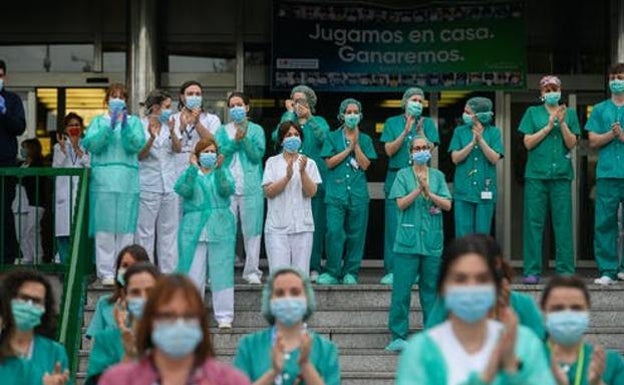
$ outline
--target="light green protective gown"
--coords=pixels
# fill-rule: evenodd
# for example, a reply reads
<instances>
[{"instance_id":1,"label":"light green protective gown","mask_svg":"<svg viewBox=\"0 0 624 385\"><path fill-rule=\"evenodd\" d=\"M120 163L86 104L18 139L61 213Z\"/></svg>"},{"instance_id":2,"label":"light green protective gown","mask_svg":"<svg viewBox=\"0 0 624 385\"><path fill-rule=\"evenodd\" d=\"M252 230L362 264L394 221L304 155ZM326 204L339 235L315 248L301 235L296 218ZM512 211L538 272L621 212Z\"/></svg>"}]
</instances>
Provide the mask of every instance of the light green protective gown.
<instances>
[{"instance_id":1,"label":"light green protective gown","mask_svg":"<svg viewBox=\"0 0 624 385\"><path fill-rule=\"evenodd\" d=\"M440 210L432 211L433 203L420 194L409 207L399 212L394 249L396 259L393 272L394 280L392 288L391 305L389 315L389 328L394 338L407 339L409 331L409 311L412 285L419 276L419 297L423 311L423 318L425 323L436 299L436 287L444 241L442 212ZM412 167L405 167L398 172L397 177L392 187L389 197L395 200L405 196L417 188L418 182ZM428 168L428 181L431 192L443 198L452 199L443 172L436 169Z\"/></svg>"},{"instance_id":2,"label":"light green protective gown","mask_svg":"<svg viewBox=\"0 0 624 385\"><path fill-rule=\"evenodd\" d=\"M68 362L68 357L64 346L57 342L39 335L35 335L32 356L29 360L31 367L35 377L42 379L45 373L52 373L57 362L60 363L62 371L69 369ZM67 384L71 385L71 381Z\"/></svg>"},{"instance_id":3,"label":"light green protective gown","mask_svg":"<svg viewBox=\"0 0 624 385\"><path fill-rule=\"evenodd\" d=\"M456 165L454 177L453 191L454 203L455 233L456 238L475 233L490 234L492 221L497 201L497 176L496 165L491 163L477 144L470 153L463 161ZM455 129L448 149L449 153L464 149L473 139L472 125L461 125ZM502 157L503 153L503 146L499 128L491 125L485 125L482 136L488 146ZM482 192L490 192L483 195Z\"/></svg>"},{"instance_id":4,"label":"light green protective gown","mask_svg":"<svg viewBox=\"0 0 624 385\"><path fill-rule=\"evenodd\" d=\"M246 218L247 222L241 224L244 229L244 233L248 236L256 236L262 234L262 228L264 217L264 192L262 186L262 162L265 151L266 143L264 131L262 127L252 122L247 122L247 135L239 142L229 138L226 131L225 126L221 126L217 131L215 138L219 148L219 152L225 156L225 160L222 167L229 167L233 159L233 155L237 152L244 171L244 208L246 212Z\"/></svg>"},{"instance_id":5,"label":"light green protective gown","mask_svg":"<svg viewBox=\"0 0 624 385\"><path fill-rule=\"evenodd\" d=\"M139 118L129 115L125 125L118 121L113 131L111 127L111 121L108 115L101 115L94 118L86 131L83 145L90 154L91 163L89 228L92 235L96 232L119 233L135 233L137 222L139 206L139 167L138 154L144 146L146 141L144 130Z\"/></svg>"},{"instance_id":6,"label":"light green protective gown","mask_svg":"<svg viewBox=\"0 0 624 385\"><path fill-rule=\"evenodd\" d=\"M596 176L595 228L594 233L594 252L600 276L608 276L615 280L618 272L624 272L624 258L618 266L618 234L617 213L619 204L624 201L624 168L621 161L624 160L624 143L616 138L599 149ZM611 125L617 121L624 127L624 107L618 107L609 99L594 106L593 110L585 127L586 131L601 134L611 131Z\"/></svg>"},{"instance_id":7,"label":"light green protective gown","mask_svg":"<svg viewBox=\"0 0 624 385\"><path fill-rule=\"evenodd\" d=\"M624 384L624 358L618 352L611 350L606 350L605 365L605 369L603 373L602 378L604 385L619 385ZM588 379L589 367L591 363L592 355L594 347L588 343L584 343L583 346L584 354L584 358L582 366L581 381L579 385L589 385ZM575 385L575 381L579 365L578 358L577 361L571 365L568 371L568 379L570 385ZM550 350L548 344L546 344L546 355L550 360Z\"/></svg>"},{"instance_id":8,"label":"light green protective gown","mask_svg":"<svg viewBox=\"0 0 624 385\"><path fill-rule=\"evenodd\" d=\"M363 255L365 243L370 199L365 171L360 168L356 169L350 163L351 154L344 161L328 171L327 177L325 202L327 210L326 252L327 260L324 271L335 278L340 278L349 273L357 279ZM347 146L342 127L334 131L330 132L321 152L321 157L329 158L345 150ZM361 148L365 156L370 160L378 159L372 141L368 135L360 131L358 139Z\"/></svg>"},{"instance_id":9,"label":"light green protective gown","mask_svg":"<svg viewBox=\"0 0 624 385\"><path fill-rule=\"evenodd\" d=\"M401 354L398 365L396 383L398 385L446 385L449 368L453 363L447 361L436 343L427 331L417 334L411 338L406 348ZM518 373L512 375L501 371L490 384L486 384L479 379L480 373L473 373L462 385L555 385L544 351L542 343L529 329L519 325L515 348L516 356L522 361L522 366Z\"/></svg>"},{"instance_id":10,"label":"light green protective gown","mask_svg":"<svg viewBox=\"0 0 624 385\"><path fill-rule=\"evenodd\" d=\"M303 141L301 147L300 152L316 162L322 181L325 180L328 171L327 166L324 160L321 156L323 145L330 131L327 121L322 117L314 115L301 126L303 133ZM324 251L326 224L325 186L319 183L316 194L311 201L315 230L314 234L312 251L310 261L310 271L322 272L321 261ZM287 111L281 117L280 123L290 120L295 122L299 122L295 113ZM272 138L279 152L280 143L276 143L278 134L278 127L272 132Z\"/></svg>"},{"instance_id":11,"label":"light green protective gown","mask_svg":"<svg viewBox=\"0 0 624 385\"><path fill-rule=\"evenodd\" d=\"M87 372L87 379L95 376L99 376L105 372L108 368L121 362L124 356L124 350L121 331L118 329L109 329L100 331L93 336L94 341L92 347L89 357Z\"/></svg>"},{"instance_id":12,"label":"light green protective gown","mask_svg":"<svg viewBox=\"0 0 624 385\"><path fill-rule=\"evenodd\" d=\"M272 366L271 354L273 343L273 327L255 333L246 335L240 340L233 363L234 366L248 376L252 383L264 375ZM311 351L309 357L309 361L315 368L326 385L337 385L341 384L338 350L334 343L314 332L310 332L312 340ZM285 361L282 376L282 385L289 385L294 384L300 372L298 362L300 353L298 349L291 352L289 358ZM299 385L304 385L303 380Z\"/></svg>"},{"instance_id":13,"label":"light green protective gown","mask_svg":"<svg viewBox=\"0 0 624 385\"><path fill-rule=\"evenodd\" d=\"M571 184L573 173L570 150L566 147L560 127L557 123L550 133L535 147L529 151L525 173L523 237L524 275L540 275L542 271L542 242L547 210L550 208L556 244L556 274L573 274L575 270L572 238L572 217ZM549 118L549 114L544 105L528 107L520 123L519 130L522 134L533 134L546 126ZM577 135L581 134L575 109L568 109L565 120L571 132Z\"/></svg>"},{"instance_id":14,"label":"light green protective gown","mask_svg":"<svg viewBox=\"0 0 624 385\"><path fill-rule=\"evenodd\" d=\"M402 168L407 167L410 163L410 142L418 134L418 125L420 124L423 132L428 141L439 146L439 135L434 121L430 118L426 117L422 117L419 121L415 122L412 128L412 133L406 137L403 144L400 148L393 156L389 157L387 174L384 186L385 200L384 263L385 274L392 273L395 255L393 251L395 237L397 226L398 209L395 199L390 199L389 195L397 173ZM391 117L386 120L380 140L383 143L391 142L401 135L406 125L406 118L404 114Z\"/></svg>"},{"instance_id":15,"label":"light green protective gown","mask_svg":"<svg viewBox=\"0 0 624 385\"><path fill-rule=\"evenodd\" d=\"M111 328L118 328L117 323L114 317L114 311L115 303L109 303L111 296L109 293L100 297L97 302L94 313L86 332L87 337L92 337L99 332Z\"/></svg>"},{"instance_id":16,"label":"light green protective gown","mask_svg":"<svg viewBox=\"0 0 624 385\"><path fill-rule=\"evenodd\" d=\"M176 183L174 189L183 199L183 215L178 234L179 259L177 271L183 273L188 274L190 270L201 233L205 228L208 239L208 269L211 285L211 290L218 291L234 287L234 273L235 221L234 216L230 209L230 198L234 191L234 180L228 168L223 165L213 172L203 174L197 166L191 165L180 177Z\"/></svg>"},{"instance_id":17,"label":"light green protective gown","mask_svg":"<svg viewBox=\"0 0 624 385\"><path fill-rule=\"evenodd\" d=\"M546 334L543 322L543 317L533 298L527 294L511 290L509 300L510 306L514 311L518 317L519 324L523 325L532 330L540 340L544 340ZM430 313L424 328L428 329L440 324L446 320L448 315L448 311L443 298L438 297Z\"/></svg>"}]
</instances>

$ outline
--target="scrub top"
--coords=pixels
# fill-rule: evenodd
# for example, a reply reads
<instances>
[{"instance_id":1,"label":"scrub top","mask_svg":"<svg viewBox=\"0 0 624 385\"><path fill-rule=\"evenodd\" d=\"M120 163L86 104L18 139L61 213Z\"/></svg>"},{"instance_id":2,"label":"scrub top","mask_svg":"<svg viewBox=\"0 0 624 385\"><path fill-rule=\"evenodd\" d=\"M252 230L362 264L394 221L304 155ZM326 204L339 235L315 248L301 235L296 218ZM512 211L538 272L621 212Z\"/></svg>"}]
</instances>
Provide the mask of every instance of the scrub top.
<instances>
[{"instance_id":1,"label":"scrub top","mask_svg":"<svg viewBox=\"0 0 624 385\"><path fill-rule=\"evenodd\" d=\"M172 193L177 176L177 172L175 160L176 153L173 149L172 133L167 124L161 124L160 132L153 141L147 156L139 161L139 175L141 191L157 193ZM150 122L146 117L141 120L146 138L150 138L149 126Z\"/></svg>"},{"instance_id":2,"label":"scrub top","mask_svg":"<svg viewBox=\"0 0 624 385\"><path fill-rule=\"evenodd\" d=\"M111 328L118 328L114 315L114 309L115 303L110 303L111 294L106 294L99 298L96 305L94 314L88 327L86 333L87 337L92 337L99 331Z\"/></svg>"},{"instance_id":3,"label":"scrub top","mask_svg":"<svg viewBox=\"0 0 624 385\"><path fill-rule=\"evenodd\" d=\"M596 170L596 178L624 178L624 169L621 165L624 158L624 143L616 138L599 149ZM624 106L617 107L610 98L594 106L588 121L585 126L585 130L591 132L598 134L603 134L611 130L611 126L614 122L618 121L623 128L624 126Z\"/></svg>"},{"instance_id":4,"label":"scrub top","mask_svg":"<svg viewBox=\"0 0 624 385\"><path fill-rule=\"evenodd\" d=\"M618 352L611 350L605 350L605 369L602 376L602 379L605 385L619 385L624 384L624 358ZM587 375L591 361L592 354L594 347L587 343L583 343L583 356L582 372L577 375L581 375L580 385L588 385ZM578 371L580 357L579 356L576 363L570 365L567 371L568 379L570 385L575 385L576 383L577 369ZM546 346L546 353L548 358L550 358L550 350L547 343Z\"/></svg>"},{"instance_id":5,"label":"scrub top","mask_svg":"<svg viewBox=\"0 0 624 385\"><path fill-rule=\"evenodd\" d=\"M447 385L449 368L453 363L447 361L437 343L432 337L429 330L412 336L401 354L397 368L396 385ZM526 385L555 385L555 381L550 370L550 366L547 361L542 343L529 329L523 326L518 326L518 331L515 348L516 355L521 361L522 365L518 372L512 375L500 371L489 385L521 384ZM479 373L472 373L463 384L482 384L479 378Z\"/></svg>"},{"instance_id":6,"label":"scrub top","mask_svg":"<svg viewBox=\"0 0 624 385\"><path fill-rule=\"evenodd\" d=\"M410 142L417 134L417 126L420 120L416 120L409 134L404 138L404 143L394 155L389 158L388 168L396 170L403 168L409 165L410 155ZM384 143L391 142L398 138L405 128L406 118L404 113L387 119L384 125L380 141ZM423 132L428 141L437 145L440 143L438 131L434 122L430 117L421 117Z\"/></svg>"},{"instance_id":7,"label":"scrub top","mask_svg":"<svg viewBox=\"0 0 624 385\"><path fill-rule=\"evenodd\" d=\"M571 151L565 145L559 124L556 120L554 127L546 137L536 146L531 150L528 151L528 157L525 172L525 177L536 179L573 179L573 170L571 160ZM519 132L525 134L533 134L542 129L548 124L549 117L549 113L544 105L529 107L525 113L520 123ZM576 135L580 135L580 128L575 109L568 108L566 114L565 120L571 132Z\"/></svg>"},{"instance_id":8,"label":"scrub top","mask_svg":"<svg viewBox=\"0 0 624 385\"><path fill-rule=\"evenodd\" d=\"M124 356L124 349L122 340L121 329L108 329L98 332L94 337L94 342L89 357L87 372L87 378L94 376L98 376L104 373L108 368L121 362Z\"/></svg>"},{"instance_id":9,"label":"scrub top","mask_svg":"<svg viewBox=\"0 0 624 385\"><path fill-rule=\"evenodd\" d=\"M344 161L328 171L326 187L326 192L325 203L337 205L357 205L368 204L370 199L368 189L365 171L356 165L355 154L352 152ZM342 129L338 129L329 133L328 137L324 144L321 154L321 158L329 158L345 150L349 144ZM368 135L360 131L359 133L358 140L360 147L365 156L370 160L378 159L374 148L372 140Z\"/></svg>"},{"instance_id":10,"label":"scrub top","mask_svg":"<svg viewBox=\"0 0 624 385\"><path fill-rule=\"evenodd\" d=\"M3 378L2 383L11 384L24 384L28 385L33 384L42 384L43 376L39 377L37 375L33 370L29 361L15 357L9 357L0 361L0 378Z\"/></svg>"},{"instance_id":11,"label":"scrub top","mask_svg":"<svg viewBox=\"0 0 624 385\"><path fill-rule=\"evenodd\" d=\"M544 340L546 333L544 328L542 315L533 298L529 295L521 292L511 291L509 300L510 306L514 311L518 317L519 323L533 331L540 340ZM438 297L428 317L425 327L427 329L431 328L445 321L448 315L448 310L446 309L444 299L440 297Z\"/></svg>"},{"instance_id":12,"label":"scrub top","mask_svg":"<svg viewBox=\"0 0 624 385\"><path fill-rule=\"evenodd\" d=\"M454 189L453 193L454 199L475 203L482 203L481 193L485 191L492 191L492 199L488 202L495 202L497 198L497 174L496 165L490 162L478 144L476 144L470 153L463 161L456 165L454 177ZM462 125L455 128L449 147L448 152L458 151L463 149L472 141L473 137L472 125ZM491 125L486 125L482 135L488 146L502 157L503 151L500 129Z\"/></svg>"},{"instance_id":13,"label":"scrub top","mask_svg":"<svg viewBox=\"0 0 624 385\"><path fill-rule=\"evenodd\" d=\"M274 337L274 328L270 328L243 337L239 343L233 363L235 367L247 375L252 382L256 381L272 367L271 351ZM326 385L337 385L341 384L338 351L335 344L313 332L310 332L312 340L311 351L308 359L316 369ZM289 358L285 358L284 367L282 374L282 385L294 384L300 373L298 362L299 356L299 350L297 349L289 353ZM303 380L300 384L304 384Z\"/></svg>"},{"instance_id":14,"label":"scrub top","mask_svg":"<svg viewBox=\"0 0 624 385\"><path fill-rule=\"evenodd\" d=\"M441 256L443 247L443 220L442 211L434 205L431 200L420 194L407 209L398 211L398 226L393 250L395 253L414 254L437 257ZM394 199L406 196L419 185L412 167L405 167L399 171L391 190L389 198ZM443 198L451 200L451 195L442 172L436 169L428 168L428 181L431 192Z\"/></svg>"},{"instance_id":15,"label":"scrub top","mask_svg":"<svg viewBox=\"0 0 624 385\"><path fill-rule=\"evenodd\" d=\"M68 362L68 357L64 346L57 342L39 335L35 335L34 339L34 343L32 351L32 357L28 361L29 361L35 376L42 379L45 373L52 373L57 362L60 363L62 371L69 369ZM71 380L67 383L71 385Z\"/></svg>"}]
</instances>

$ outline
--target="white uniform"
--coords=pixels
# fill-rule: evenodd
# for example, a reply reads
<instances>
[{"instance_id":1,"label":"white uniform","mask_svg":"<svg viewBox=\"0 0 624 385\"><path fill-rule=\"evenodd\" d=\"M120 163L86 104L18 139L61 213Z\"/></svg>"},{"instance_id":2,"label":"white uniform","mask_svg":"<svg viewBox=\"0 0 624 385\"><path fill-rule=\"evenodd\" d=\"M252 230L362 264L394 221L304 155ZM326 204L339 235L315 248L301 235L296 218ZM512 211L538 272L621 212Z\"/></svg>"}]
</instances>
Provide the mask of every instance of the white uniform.
<instances>
[{"instance_id":1,"label":"white uniform","mask_svg":"<svg viewBox=\"0 0 624 385\"><path fill-rule=\"evenodd\" d=\"M309 264L313 241L314 223L311 205L311 199L303 194L301 177L299 167L300 158L293 164L293 175L283 191L273 198L268 198L268 206L265 227L265 244L271 272L280 267L287 266L295 267L308 276L309 271ZM268 159L265 166L262 184L264 186L278 181L286 176L288 164L283 155L279 154ZM322 183L316 163L312 159L307 158L306 172L312 182L318 184Z\"/></svg>"},{"instance_id":2,"label":"white uniform","mask_svg":"<svg viewBox=\"0 0 624 385\"><path fill-rule=\"evenodd\" d=\"M137 229L134 241L145 248L152 262L155 258L154 252L155 248L160 270L165 274L173 272L177 265L177 237L180 215L178 196L173 189L177 177L175 158L177 154L173 150L173 143L168 125L162 125L159 135L154 139L148 155L139 161L140 197L140 203ZM145 134L149 139L148 119L143 117L142 122L145 129Z\"/></svg>"},{"instance_id":3,"label":"white uniform","mask_svg":"<svg viewBox=\"0 0 624 385\"><path fill-rule=\"evenodd\" d=\"M72 217L75 211L75 206L78 188L79 177L62 176L55 179L55 235L58 237L71 235L71 227ZM60 143L54 144L52 168L82 168L89 167L89 156L85 149L80 147L83 152L82 156L78 157L68 139L66 143L66 152L61 151Z\"/></svg>"},{"instance_id":4,"label":"white uniform","mask_svg":"<svg viewBox=\"0 0 624 385\"><path fill-rule=\"evenodd\" d=\"M181 153L175 154L176 174L176 180L188 168L189 164L190 153L194 151L195 146L200 139L200 137L197 131L193 125L188 125L185 127L181 127L180 119L181 113L180 111L172 116L174 123L174 131L181 141ZM219 117L209 113L201 113L199 119L201 123L213 136L221 125Z\"/></svg>"},{"instance_id":5,"label":"white uniform","mask_svg":"<svg viewBox=\"0 0 624 385\"><path fill-rule=\"evenodd\" d=\"M25 187L18 183L16 186L16 195L12 205L12 209L15 215L15 224L17 237L22 255L22 263L35 263L40 262L43 256L42 237L40 222L45 212L44 207L34 205L38 202L29 202ZM26 164L20 167L28 167Z\"/></svg>"}]
</instances>

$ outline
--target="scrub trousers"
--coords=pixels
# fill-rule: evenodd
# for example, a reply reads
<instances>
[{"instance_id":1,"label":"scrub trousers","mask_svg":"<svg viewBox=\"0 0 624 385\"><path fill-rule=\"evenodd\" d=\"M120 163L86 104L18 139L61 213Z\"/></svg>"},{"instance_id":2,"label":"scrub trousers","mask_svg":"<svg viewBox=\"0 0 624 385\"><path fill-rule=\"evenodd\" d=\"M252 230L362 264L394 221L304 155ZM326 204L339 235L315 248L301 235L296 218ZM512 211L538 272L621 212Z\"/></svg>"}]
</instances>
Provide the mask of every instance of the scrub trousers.
<instances>
[{"instance_id":1,"label":"scrub trousers","mask_svg":"<svg viewBox=\"0 0 624 385\"><path fill-rule=\"evenodd\" d=\"M369 207L368 203L355 205L339 204L327 203L327 220L326 245L327 261L325 267L325 272L335 278L341 278L348 274L352 275L357 279L363 255L366 237Z\"/></svg>"},{"instance_id":2,"label":"scrub trousers","mask_svg":"<svg viewBox=\"0 0 624 385\"><path fill-rule=\"evenodd\" d=\"M596 183L595 225L594 240L594 252L600 276L608 276L615 280L619 269L624 272L624 260L618 265L618 209L621 202L624 202L624 179L608 178L599 178Z\"/></svg>"},{"instance_id":3,"label":"scrub trousers","mask_svg":"<svg viewBox=\"0 0 624 385\"><path fill-rule=\"evenodd\" d=\"M217 322L232 323L234 316L234 240L229 241L213 242L199 241L196 248L194 258L189 273L189 277L195 284L198 288L203 298L205 294L206 276L207 267L210 279L213 313Z\"/></svg>"},{"instance_id":4,"label":"scrub trousers","mask_svg":"<svg viewBox=\"0 0 624 385\"><path fill-rule=\"evenodd\" d=\"M146 249L151 262L154 263L154 249L156 249L156 255L158 259L158 266L163 274L168 274L174 271L178 263L177 246L177 241L178 229L180 220L179 215L179 201L176 193L172 192L168 193L158 193L142 191L140 194L140 202L135 241Z\"/></svg>"},{"instance_id":5,"label":"scrub trousers","mask_svg":"<svg viewBox=\"0 0 624 385\"><path fill-rule=\"evenodd\" d=\"M547 208L550 207L556 245L556 274L575 274L573 243L572 220L571 181L566 179L555 179L547 180L528 178L525 181L524 198L523 249L524 275L541 275L542 269L542 247ZM617 207L613 211L614 224L613 231L617 231L616 215Z\"/></svg>"},{"instance_id":6,"label":"scrub trousers","mask_svg":"<svg viewBox=\"0 0 624 385\"><path fill-rule=\"evenodd\" d=\"M322 269L321 263L325 249L326 219L325 191L322 184L318 185L317 193L311 200L312 211L315 228L313 235L313 242L310 259L309 270L321 273Z\"/></svg>"},{"instance_id":7,"label":"scrub trousers","mask_svg":"<svg viewBox=\"0 0 624 385\"><path fill-rule=\"evenodd\" d=\"M43 257L41 221L45 211L44 207L31 206L24 208L22 213L15 213L15 224L19 227L15 229L18 235L19 244L22 255L22 263L28 264L41 262Z\"/></svg>"},{"instance_id":8,"label":"scrub trousers","mask_svg":"<svg viewBox=\"0 0 624 385\"><path fill-rule=\"evenodd\" d=\"M393 268L395 256L393 249L397 230L398 216L398 207L396 203L396 199L389 199L388 197L397 174L397 170L388 170L384 186L385 198L385 210L384 245L384 275L388 274L393 272Z\"/></svg>"},{"instance_id":9,"label":"scrub trousers","mask_svg":"<svg viewBox=\"0 0 624 385\"><path fill-rule=\"evenodd\" d=\"M99 279L111 278L116 279L115 274L115 264L118 253L126 246L133 244L134 240L134 234L130 233L121 233L95 232L96 270L97 275Z\"/></svg>"},{"instance_id":10,"label":"scrub trousers","mask_svg":"<svg viewBox=\"0 0 624 385\"><path fill-rule=\"evenodd\" d=\"M300 232L302 233L286 234L265 233L265 245L269 264L270 274L281 267L293 267L302 272L305 276L309 276L310 257L313 246L313 232Z\"/></svg>"},{"instance_id":11,"label":"scrub trousers","mask_svg":"<svg viewBox=\"0 0 624 385\"><path fill-rule=\"evenodd\" d=\"M61 264L65 264L69 260L70 252L70 236L56 236L56 245L57 253L59 260Z\"/></svg>"},{"instance_id":12,"label":"scrub trousers","mask_svg":"<svg viewBox=\"0 0 624 385\"><path fill-rule=\"evenodd\" d=\"M415 282L418 276L420 276L419 285L419 298L422 310L423 318L423 325L425 325L432 308L436 300L437 294L436 287L438 279L441 257L428 256L417 254L408 254L396 253L393 274L394 283L392 287L391 304L389 315L389 328L392 334L392 339L401 339L406 340L409 333L409 313L411 300L412 286Z\"/></svg>"},{"instance_id":13,"label":"scrub trousers","mask_svg":"<svg viewBox=\"0 0 624 385\"><path fill-rule=\"evenodd\" d=\"M492 220L495 209L495 202L491 201L484 201L479 203L460 200L454 200L454 207L455 231L455 238L460 238L466 235L478 233L490 235Z\"/></svg>"},{"instance_id":14,"label":"scrub trousers","mask_svg":"<svg viewBox=\"0 0 624 385\"><path fill-rule=\"evenodd\" d=\"M243 270L243 278L246 279L254 275L260 279L262 276L262 272L259 268L259 260L261 241L261 232L257 235L248 234L249 226L245 225L250 221L254 222L258 220L263 221L255 217L258 215L263 216L264 207L258 208L257 207L249 208L245 207L245 195L233 195L231 199L231 209L237 221L240 215L241 226L246 259Z\"/></svg>"}]
</instances>

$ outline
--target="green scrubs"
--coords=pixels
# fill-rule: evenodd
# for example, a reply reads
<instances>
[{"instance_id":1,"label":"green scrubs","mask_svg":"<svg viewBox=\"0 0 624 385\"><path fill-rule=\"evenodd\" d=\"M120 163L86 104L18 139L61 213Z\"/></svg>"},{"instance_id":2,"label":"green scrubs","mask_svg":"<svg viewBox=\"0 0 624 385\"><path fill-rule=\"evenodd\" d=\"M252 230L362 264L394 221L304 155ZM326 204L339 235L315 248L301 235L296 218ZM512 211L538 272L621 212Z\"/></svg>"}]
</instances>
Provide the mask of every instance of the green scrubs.
<instances>
[{"instance_id":1,"label":"green scrubs","mask_svg":"<svg viewBox=\"0 0 624 385\"><path fill-rule=\"evenodd\" d=\"M605 369L602 376L603 385L619 385L624 384L624 358L618 352L611 350L606 350L605 363ZM588 343L584 343L583 346L584 354L582 368L581 381L579 385L589 385L587 375L588 373L594 347ZM574 385L579 365L578 361L579 357L576 362L570 365L568 372L568 376L569 384ZM550 350L547 343L546 345L546 354L549 359L550 357Z\"/></svg>"},{"instance_id":2,"label":"green scrubs","mask_svg":"<svg viewBox=\"0 0 624 385\"><path fill-rule=\"evenodd\" d=\"M573 178L573 170L571 160L571 151L565 145L560 127L557 123L551 131L538 145L528 152L528 156L525 173L524 201L523 244L524 275L540 275L542 271L542 245L546 212L550 208L556 244L556 274L573 274L575 270L573 246L572 221L571 182ZM526 135L535 133L548 125L549 113L544 105L528 107L520 123L519 132ZM580 134L579 124L575 109L568 109L566 115L566 122L571 132L576 135Z\"/></svg>"},{"instance_id":3,"label":"green scrubs","mask_svg":"<svg viewBox=\"0 0 624 385\"><path fill-rule=\"evenodd\" d=\"M511 291L509 299L510 305L518 317L518 322L533 331L540 340L544 340L546 336L542 315L533 298L529 295L521 292ZM444 299L438 296L425 325L426 330L431 328L445 321L449 311L446 309Z\"/></svg>"},{"instance_id":4,"label":"green scrubs","mask_svg":"<svg viewBox=\"0 0 624 385\"><path fill-rule=\"evenodd\" d=\"M27 385L34 384L42 384L43 376L39 377L37 375L32 369L32 367L29 361L15 357L9 357L0 361L0 376L3 384L23 384Z\"/></svg>"},{"instance_id":5,"label":"green scrubs","mask_svg":"<svg viewBox=\"0 0 624 385\"><path fill-rule=\"evenodd\" d=\"M412 337L400 357L397 369L396 385L446 385L448 381L448 374L453 363L447 361L437 343L432 338L428 331L416 334ZM556 385L550 370L550 366L545 356L542 342L527 328L519 326L516 340L515 353L522 363L520 370L514 375L500 371L489 385L509 385L513 384L532 385ZM475 372L461 385L487 385L479 379L480 373Z\"/></svg>"},{"instance_id":6,"label":"green scrubs","mask_svg":"<svg viewBox=\"0 0 624 385\"><path fill-rule=\"evenodd\" d=\"M329 125L323 117L317 116L313 116L301 126L303 133L303 141L301 147L300 152L316 162L322 181L327 177L328 169L324 160L321 156L323 145L330 131ZM321 262L324 251L326 224L325 187L322 183L318 185L316 194L311 201L314 224L315 229L314 233L313 244L310 261L310 271L315 271L320 273L322 271ZM298 117L292 112L286 111L281 118L280 123L290 120L298 123ZM272 133L272 141L276 142L278 135L278 127ZM277 143L275 147L281 147Z\"/></svg>"},{"instance_id":7,"label":"green scrubs","mask_svg":"<svg viewBox=\"0 0 624 385\"><path fill-rule=\"evenodd\" d=\"M618 266L618 254L617 250L618 238L617 212L619 204L624 201L624 168L622 164L624 157L624 143L616 138L599 149L596 176L595 228L594 233L594 252L600 275L616 279L618 271L624 272L624 261ZM595 105L584 130L598 134L602 134L611 130L611 125L618 120L624 128L624 107L617 107L610 99Z\"/></svg>"},{"instance_id":8,"label":"green scrubs","mask_svg":"<svg viewBox=\"0 0 624 385\"><path fill-rule=\"evenodd\" d=\"M351 162L351 159L355 160L355 156L352 152L344 161L328 171L325 200L327 211L326 251L327 259L324 271L336 279L349 274L357 279L363 255L365 243L370 199L368 189L365 171L360 168L355 168ZM329 158L343 151L348 147L342 128L329 133L320 155L324 158ZM372 141L368 135L360 131L358 141L364 155L370 160L378 159ZM342 265L344 254L344 267Z\"/></svg>"},{"instance_id":9,"label":"green scrubs","mask_svg":"<svg viewBox=\"0 0 624 385\"><path fill-rule=\"evenodd\" d=\"M32 351L32 357L26 361L29 361L36 378L42 379L45 373L52 373L57 362L60 363L61 369L62 371L69 370L67 353L63 345L55 341L39 335L35 335L34 340L34 345ZM72 384L71 380L68 384Z\"/></svg>"},{"instance_id":10,"label":"green scrubs","mask_svg":"<svg viewBox=\"0 0 624 385\"><path fill-rule=\"evenodd\" d=\"M87 372L87 381L95 382L99 376L103 374L108 368L121 362L125 354L122 339L122 335L120 329L108 329L99 332L94 336L94 340L89 357Z\"/></svg>"},{"instance_id":11,"label":"green scrubs","mask_svg":"<svg viewBox=\"0 0 624 385\"><path fill-rule=\"evenodd\" d=\"M393 272L393 263L395 256L393 249L397 225L398 209L395 199L390 199L389 195L397 173L402 168L407 167L410 163L410 142L417 134L417 128L418 122L415 122L412 128L412 133L406 136L403 144L395 154L388 159L388 168L384 186L385 200L385 226L384 249L384 265L385 275ZM391 142L398 138L405 129L406 119L404 114L391 117L386 120L380 140L383 143ZM422 127L424 135L429 141L437 146L440 143L438 131L434 122L431 118L422 117Z\"/></svg>"},{"instance_id":12,"label":"green scrubs","mask_svg":"<svg viewBox=\"0 0 624 385\"><path fill-rule=\"evenodd\" d=\"M433 205L431 201L420 194L409 207L399 212L397 233L393 250L396 258L393 271L394 281L392 288L391 304L389 316L389 326L393 339L407 339L409 331L409 311L411 296L411 288L417 276L419 276L419 297L423 311L423 320L427 321L429 312L436 300L436 289L443 246L443 220L442 211ZM412 167L405 167L399 171L390 193L390 198L395 200L405 196L417 188L418 184L415 173ZM436 169L428 168L428 181L431 192L439 196L450 200L451 196L443 173Z\"/></svg>"},{"instance_id":13,"label":"green scrubs","mask_svg":"<svg viewBox=\"0 0 624 385\"><path fill-rule=\"evenodd\" d=\"M477 233L490 234L492 221L496 206L497 198L497 174L496 165L490 162L478 144L476 144L470 153L463 161L456 165L454 177L453 191L454 203L455 237L459 238L469 234ZM473 139L472 125L461 125L454 130L448 152L463 150ZM483 138L490 148L502 157L503 151L500 129L491 125L486 125L482 134Z\"/></svg>"},{"instance_id":14,"label":"green scrubs","mask_svg":"<svg viewBox=\"0 0 624 385\"><path fill-rule=\"evenodd\" d=\"M118 328L117 323L114 317L114 309L115 303L110 302L111 294L106 294L99 298L96 305L94 314L86 331L86 335L90 338L100 331L111 328Z\"/></svg>"},{"instance_id":15,"label":"green scrubs","mask_svg":"<svg viewBox=\"0 0 624 385\"><path fill-rule=\"evenodd\" d=\"M269 328L258 332L246 335L239 342L233 364L238 369L242 371L253 383L265 374L272 366L272 359L271 354L274 341L274 328ZM315 368L326 385L337 385L341 384L338 350L334 343L314 332L310 332L312 340L309 361ZM300 369L298 363L300 352L297 348L289 353L289 357L285 359L282 375L282 385L288 385L295 384L300 373ZM302 385L306 382L297 382Z\"/></svg>"}]
</instances>

